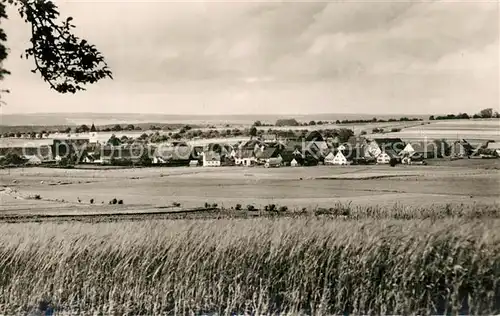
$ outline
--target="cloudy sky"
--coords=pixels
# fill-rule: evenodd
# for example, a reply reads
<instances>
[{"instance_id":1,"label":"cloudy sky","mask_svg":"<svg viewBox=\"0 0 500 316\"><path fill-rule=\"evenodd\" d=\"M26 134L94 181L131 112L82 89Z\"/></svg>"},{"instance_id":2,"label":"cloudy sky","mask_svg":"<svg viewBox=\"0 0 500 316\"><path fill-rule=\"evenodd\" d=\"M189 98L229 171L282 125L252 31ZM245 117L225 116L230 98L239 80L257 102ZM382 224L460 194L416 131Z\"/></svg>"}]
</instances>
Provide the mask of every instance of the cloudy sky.
<instances>
[{"instance_id":1,"label":"cloudy sky","mask_svg":"<svg viewBox=\"0 0 500 316\"><path fill-rule=\"evenodd\" d=\"M1 108L2 113L51 112L140 112L178 114L274 114L323 113L423 114L466 111L474 113L485 107L499 107L499 5L497 1L381 1L265 2L259 1L219 2L201 1L182 3L171 1L87 1L59 0L61 16L73 16L77 34L96 44L106 58L116 79L103 81L75 95L59 95L30 70L34 62L20 59L19 55L29 44L29 30L14 10L10 10L10 19L1 26L6 28L11 55L5 65L13 73L0 85L12 91L4 99L9 103Z\"/></svg>"}]
</instances>

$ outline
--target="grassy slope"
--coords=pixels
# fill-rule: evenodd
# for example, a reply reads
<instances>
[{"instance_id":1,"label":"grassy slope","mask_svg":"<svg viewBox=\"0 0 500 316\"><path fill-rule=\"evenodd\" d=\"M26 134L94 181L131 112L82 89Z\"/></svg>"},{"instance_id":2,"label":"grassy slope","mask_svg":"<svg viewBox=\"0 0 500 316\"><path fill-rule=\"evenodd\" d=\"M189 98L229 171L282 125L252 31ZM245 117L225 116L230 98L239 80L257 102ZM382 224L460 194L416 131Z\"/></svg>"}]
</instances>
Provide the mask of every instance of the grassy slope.
<instances>
[{"instance_id":1,"label":"grassy slope","mask_svg":"<svg viewBox=\"0 0 500 316\"><path fill-rule=\"evenodd\" d=\"M29 308L42 298L50 301L59 310L87 313L99 311L105 313L156 314L163 312L175 312L180 314L208 312L307 313L317 314L350 312L356 314L461 312L486 314L500 311L500 219L462 219L449 217L438 220L402 220L388 219L350 220L307 218L285 219L156 221L86 224L77 223L55 224L0 224L0 313L13 314Z\"/></svg>"}]
</instances>

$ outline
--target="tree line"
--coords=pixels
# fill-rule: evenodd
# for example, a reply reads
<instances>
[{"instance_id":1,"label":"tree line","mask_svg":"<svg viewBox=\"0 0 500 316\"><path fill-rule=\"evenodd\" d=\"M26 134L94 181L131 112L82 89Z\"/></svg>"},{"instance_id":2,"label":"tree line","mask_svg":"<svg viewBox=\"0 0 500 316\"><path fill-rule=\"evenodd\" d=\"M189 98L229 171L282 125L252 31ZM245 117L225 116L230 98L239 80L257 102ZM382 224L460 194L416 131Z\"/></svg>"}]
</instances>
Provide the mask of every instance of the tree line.
<instances>
[{"instance_id":1,"label":"tree line","mask_svg":"<svg viewBox=\"0 0 500 316\"><path fill-rule=\"evenodd\" d=\"M462 119L466 119L493 118L500 118L500 113L499 115L498 111L494 111L493 108L487 108L480 111L480 112L473 115L472 116L466 113L450 114L437 116L431 115L428 120L445 120Z\"/></svg>"},{"instance_id":2,"label":"tree line","mask_svg":"<svg viewBox=\"0 0 500 316\"><path fill-rule=\"evenodd\" d=\"M413 118L405 117L385 119L380 119L375 117L371 119L362 119L346 120L348 119L332 121L327 121L317 120L319 121L312 120L308 122L300 122L293 118L286 118L277 120L274 125L262 123L261 121L255 121L252 126L258 127L269 126L283 127L284 126L311 126L335 124L337 125L342 124L356 124L371 123L402 122L421 121L424 119L418 118Z\"/></svg>"}]
</instances>

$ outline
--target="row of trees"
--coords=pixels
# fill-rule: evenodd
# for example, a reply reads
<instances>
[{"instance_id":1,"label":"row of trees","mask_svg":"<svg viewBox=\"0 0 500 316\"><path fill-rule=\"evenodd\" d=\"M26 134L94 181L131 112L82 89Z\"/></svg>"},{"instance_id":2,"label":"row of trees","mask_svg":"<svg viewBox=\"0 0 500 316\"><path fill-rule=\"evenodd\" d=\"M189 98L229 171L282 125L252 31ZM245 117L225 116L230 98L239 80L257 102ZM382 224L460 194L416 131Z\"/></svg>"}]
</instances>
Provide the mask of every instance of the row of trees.
<instances>
[{"instance_id":1,"label":"row of trees","mask_svg":"<svg viewBox=\"0 0 500 316\"><path fill-rule=\"evenodd\" d=\"M471 116L470 115L466 113L450 114L438 116L431 115L428 120L445 120L462 119L466 119L493 118L500 118L500 114L496 111L493 110L493 108L487 108L482 110L478 113Z\"/></svg>"},{"instance_id":2,"label":"row of trees","mask_svg":"<svg viewBox=\"0 0 500 316\"><path fill-rule=\"evenodd\" d=\"M312 120L308 122L300 122L293 118L282 119L278 119L274 125L279 127L288 126L314 126L319 125L338 124L358 124L380 122L382 123L387 122L401 122L422 121L422 118L413 118L405 117L385 119L379 119L375 117L374 118L365 120L361 119L355 120L347 120L325 121L320 120L316 121ZM255 121L252 126L260 127L263 126L274 126L269 124L264 124L260 121Z\"/></svg>"},{"instance_id":3,"label":"row of trees","mask_svg":"<svg viewBox=\"0 0 500 316\"><path fill-rule=\"evenodd\" d=\"M159 143L169 141L174 141L184 139L188 139L199 138L208 139L243 136L244 137L260 137L264 134L274 134L278 136L286 134L286 138L305 138L311 132L308 130L289 130L287 131L268 129L268 131L259 130L255 127L251 127L250 129L241 129L211 130L202 131L198 129L190 130L185 130L177 133L169 132L165 134L157 132L148 134L144 133L136 138L124 136L120 138L113 134L106 143L110 145L117 146L124 144L130 144L135 142L150 143ZM326 129L318 130L317 132L326 138L336 138L340 142L345 142L354 134L353 130L344 128L338 129Z\"/></svg>"}]
</instances>

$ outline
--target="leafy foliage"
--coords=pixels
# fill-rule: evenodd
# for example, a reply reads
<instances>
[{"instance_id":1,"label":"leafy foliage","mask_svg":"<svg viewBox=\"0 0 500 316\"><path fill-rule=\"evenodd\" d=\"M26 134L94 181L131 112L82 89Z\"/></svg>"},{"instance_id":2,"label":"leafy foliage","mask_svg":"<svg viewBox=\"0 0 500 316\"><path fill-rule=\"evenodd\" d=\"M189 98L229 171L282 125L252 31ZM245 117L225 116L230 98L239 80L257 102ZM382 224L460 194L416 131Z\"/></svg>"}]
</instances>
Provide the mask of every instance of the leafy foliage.
<instances>
[{"instance_id":1,"label":"leafy foliage","mask_svg":"<svg viewBox=\"0 0 500 316\"><path fill-rule=\"evenodd\" d=\"M20 156L15 153L9 152L4 157L0 157L0 165L21 165L25 163L26 163L27 159L23 158L25 157Z\"/></svg>"},{"instance_id":2,"label":"leafy foliage","mask_svg":"<svg viewBox=\"0 0 500 316\"><path fill-rule=\"evenodd\" d=\"M31 72L40 74L50 87L60 93L74 93L81 90L85 90L84 85L92 84L107 77L112 79L112 74L102 55L95 46L71 33L75 26L71 23L73 18L69 17L62 23L58 23L59 15L58 8L52 1L42 0L10 0L0 3L0 18L7 18L5 3L18 6L19 15L31 26L31 47L26 49L23 58L33 58L36 67ZM5 32L0 27L0 80L9 72L1 66L1 62L7 57L8 51L4 44L7 39Z\"/></svg>"}]
</instances>

